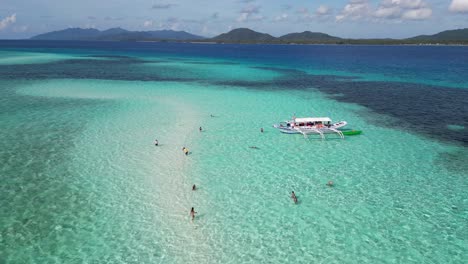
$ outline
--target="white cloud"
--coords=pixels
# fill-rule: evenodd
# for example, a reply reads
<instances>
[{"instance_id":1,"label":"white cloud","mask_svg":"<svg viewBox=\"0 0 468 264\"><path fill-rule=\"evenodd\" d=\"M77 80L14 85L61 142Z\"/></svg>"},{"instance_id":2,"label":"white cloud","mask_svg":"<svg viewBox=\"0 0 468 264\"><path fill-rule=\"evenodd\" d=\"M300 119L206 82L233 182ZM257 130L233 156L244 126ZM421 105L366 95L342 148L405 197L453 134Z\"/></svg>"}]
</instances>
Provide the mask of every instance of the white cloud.
<instances>
[{"instance_id":1,"label":"white cloud","mask_svg":"<svg viewBox=\"0 0 468 264\"><path fill-rule=\"evenodd\" d=\"M337 21L342 21L347 19L356 20L361 18L366 17L370 14L371 7L368 0L350 0L348 4L346 4L342 11L339 15L335 16Z\"/></svg>"},{"instance_id":2,"label":"white cloud","mask_svg":"<svg viewBox=\"0 0 468 264\"><path fill-rule=\"evenodd\" d=\"M244 22L248 20L249 14L247 13L241 13L240 16L235 20L238 22Z\"/></svg>"},{"instance_id":3,"label":"white cloud","mask_svg":"<svg viewBox=\"0 0 468 264\"><path fill-rule=\"evenodd\" d=\"M374 14L374 16L378 18L394 19L413 20L421 20L429 18L432 14L432 10L424 0L382 0Z\"/></svg>"},{"instance_id":4,"label":"white cloud","mask_svg":"<svg viewBox=\"0 0 468 264\"><path fill-rule=\"evenodd\" d=\"M152 27L153 25L153 21L151 20L146 20L148 21L144 21L143 26L146 27Z\"/></svg>"},{"instance_id":5,"label":"white cloud","mask_svg":"<svg viewBox=\"0 0 468 264\"><path fill-rule=\"evenodd\" d=\"M408 20L421 20L429 18L432 16L432 10L424 0L381 0L376 9L371 5L369 0L350 0L345 6L341 12L341 13L336 16L336 21L368 19L372 17L379 19Z\"/></svg>"},{"instance_id":6,"label":"white cloud","mask_svg":"<svg viewBox=\"0 0 468 264\"><path fill-rule=\"evenodd\" d=\"M379 8L375 11L374 16L378 17L379 18L396 18L400 17L401 13L401 8L397 6L379 6Z\"/></svg>"},{"instance_id":7,"label":"white cloud","mask_svg":"<svg viewBox=\"0 0 468 264\"><path fill-rule=\"evenodd\" d=\"M284 21L288 19L288 14L283 13L283 14L276 16L273 20L276 22Z\"/></svg>"},{"instance_id":8,"label":"white cloud","mask_svg":"<svg viewBox=\"0 0 468 264\"><path fill-rule=\"evenodd\" d=\"M402 18L404 19L413 20L423 20L428 18L431 17L432 13L432 10L429 8L419 8L417 9L411 9L406 11L402 14Z\"/></svg>"},{"instance_id":9,"label":"white cloud","mask_svg":"<svg viewBox=\"0 0 468 264\"><path fill-rule=\"evenodd\" d=\"M266 18L265 17L261 15L252 15L248 13L241 13L239 17L235 20L238 22L258 21L260 21Z\"/></svg>"},{"instance_id":10,"label":"white cloud","mask_svg":"<svg viewBox=\"0 0 468 264\"><path fill-rule=\"evenodd\" d=\"M330 8L325 5L321 5L317 8L316 13L316 14L320 16L327 15L330 13Z\"/></svg>"},{"instance_id":11,"label":"white cloud","mask_svg":"<svg viewBox=\"0 0 468 264\"><path fill-rule=\"evenodd\" d=\"M449 7L449 10L453 12L466 13L468 13L468 0L452 0L452 1Z\"/></svg>"},{"instance_id":12,"label":"white cloud","mask_svg":"<svg viewBox=\"0 0 468 264\"><path fill-rule=\"evenodd\" d=\"M418 8L426 7L426 3L422 0L385 0L382 2L390 2L395 5L402 7L400 8L415 9L420 9Z\"/></svg>"},{"instance_id":13,"label":"white cloud","mask_svg":"<svg viewBox=\"0 0 468 264\"><path fill-rule=\"evenodd\" d=\"M296 14L298 15L299 21L307 23L314 22L312 21L319 22L324 21L329 19L332 18L332 9L325 5L321 5L313 12L309 11L309 9L302 7L298 9L297 8Z\"/></svg>"},{"instance_id":14,"label":"white cloud","mask_svg":"<svg viewBox=\"0 0 468 264\"><path fill-rule=\"evenodd\" d=\"M16 14L12 14L12 15L5 18L0 21L0 30L2 30L6 28L11 24L15 23L16 21Z\"/></svg>"},{"instance_id":15,"label":"white cloud","mask_svg":"<svg viewBox=\"0 0 468 264\"><path fill-rule=\"evenodd\" d=\"M264 19L265 17L259 14L260 12L260 6L251 5L246 7L244 7L240 12L240 16L235 20L238 22L256 21L260 21Z\"/></svg>"}]
</instances>

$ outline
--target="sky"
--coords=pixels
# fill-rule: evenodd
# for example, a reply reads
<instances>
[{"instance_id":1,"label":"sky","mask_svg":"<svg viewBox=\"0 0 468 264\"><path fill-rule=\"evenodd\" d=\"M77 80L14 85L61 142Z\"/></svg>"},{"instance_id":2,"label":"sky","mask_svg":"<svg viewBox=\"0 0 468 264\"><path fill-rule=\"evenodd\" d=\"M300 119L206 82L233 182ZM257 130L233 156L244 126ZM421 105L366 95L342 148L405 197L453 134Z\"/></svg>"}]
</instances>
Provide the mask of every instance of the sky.
<instances>
[{"instance_id":1,"label":"sky","mask_svg":"<svg viewBox=\"0 0 468 264\"><path fill-rule=\"evenodd\" d=\"M261 32L270 34L277 37L288 33L305 31L322 32L345 38L404 38L422 34L432 34L449 29L468 28L468 0L197 0L56 0L0 0L0 39L16 39L27 38L42 33L73 27L104 29L119 27L129 30L137 30L141 31L169 29L186 31L190 33L207 37L212 37L236 28L246 27Z\"/></svg>"}]
</instances>

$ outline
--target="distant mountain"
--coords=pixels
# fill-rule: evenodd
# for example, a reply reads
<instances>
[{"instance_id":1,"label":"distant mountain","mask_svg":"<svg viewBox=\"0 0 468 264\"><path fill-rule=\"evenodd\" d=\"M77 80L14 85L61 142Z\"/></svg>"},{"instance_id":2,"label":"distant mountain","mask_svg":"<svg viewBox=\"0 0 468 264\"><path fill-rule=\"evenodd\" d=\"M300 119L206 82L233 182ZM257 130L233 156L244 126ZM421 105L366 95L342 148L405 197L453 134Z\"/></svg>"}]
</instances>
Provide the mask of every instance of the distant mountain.
<instances>
[{"instance_id":1,"label":"distant mountain","mask_svg":"<svg viewBox=\"0 0 468 264\"><path fill-rule=\"evenodd\" d=\"M277 38L265 33L257 32L247 28L238 28L211 38L206 38L188 33L184 31L163 30L155 31L130 31L120 28L113 28L102 31L95 29L70 28L68 29L41 34L31 38L35 40L87 40L110 41L156 41L160 40L177 41L191 41L233 43L250 43L287 44L291 43L304 44L374 44L378 45L383 44L395 45L400 44L459 44L468 45L468 28L462 29L443 31L433 35L422 35L405 39L346 39L333 36L324 33L305 31L301 33L291 33Z\"/></svg>"},{"instance_id":2,"label":"distant mountain","mask_svg":"<svg viewBox=\"0 0 468 264\"><path fill-rule=\"evenodd\" d=\"M292 33L284 35L278 38L282 41L291 42L300 42L311 41L315 42L328 41L337 41L341 40L341 38L332 36L324 33L305 31L301 33Z\"/></svg>"},{"instance_id":3,"label":"distant mountain","mask_svg":"<svg viewBox=\"0 0 468 264\"><path fill-rule=\"evenodd\" d=\"M163 30L158 30L160 31L148 31L148 33L150 33L152 37L155 37L163 39L183 40L189 40L204 39L205 37L200 36L191 34L184 31Z\"/></svg>"},{"instance_id":4,"label":"distant mountain","mask_svg":"<svg viewBox=\"0 0 468 264\"><path fill-rule=\"evenodd\" d=\"M50 33L41 34L31 38L31 39L42 40L87 40L91 39L96 38L100 35L100 31L96 29L69 28L69 29L57 31L49 32Z\"/></svg>"},{"instance_id":5,"label":"distant mountain","mask_svg":"<svg viewBox=\"0 0 468 264\"><path fill-rule=\"evenodd\" d=\"M221 34L211 39L212 41L223 42L231 42L237 43L239 42L244 43L261 42L259 43L267 42L271 42L277 40L276 38L268 34L262 33L257 32L247 28L238 28L225 33Z\"/></svg>"},{"instance_id":6,"label":"distant mountain","mask_svg":"<svg viewBox=\"0 0 468 264\"><path fill-rule=\"evenodd\" d=\"M238 28L222 34L210 39L211 41L233 43L288 43L295 42L302 43L315 42L334 43L341 40L341 38L335 37L324 33L320 33L307 31L300 33L292 33L276 38L268 34L264 33L257 32L247 28Z\"/></svg>"},{"instance_id":7,"label":"distant mountain","mask_svg":"<svg viewBox=\"0 0 468 264\"><path fill-rule=\"evenodd\" d=\"M388 38L378 39L346 39L333 36L324 33L305 31L301 33L292 33L276 38L268 34L258 32L245 28L238 28L210 39L206 39L205 41L212 41L230 43L258 43L281 44L297 43L300 44L373 44L377 45L386 44L390 45L407 44L468 44L468 29L450 30L445 31L432 35L423 35L406 39L392 39Z\"/></svg>"},{"instance_id":8,"label":"distant mountain","mask_svg":"<svg viewBox=\"0 0 468 264\"><path fill-rule=\"evenodd\" d=\"M204 37L191 34L184 31L163 30L155 31L130 31L120 28L112 28L107 30L101 31L94 29L68 28L68 29L41 34L33 37L30 39L37 40L84 40L89 41L93 40L112 41L123 41L168 40L195 40L204 39Z\"/></svg>"},{"instance_id":9,"label":"distant mountain","mask_svg":"<svg viewBox=\"0 0 468 264\"><path fill-rule=\"evenodd\" d=\"M449 30L443 31L433 35L421 35L411 38L407 39L410 40L414 40L435 41L468 41L468 28L464 28L466 29Z\"/></svg>"},{"instance_id":10,"label":"distant mountain","mask_svg":"<svg viewBox=\"0 0 468 264\"><path fill-rule=\"evenodd\" d=\"M130 31L123 29L119 27L117 28L112 28L102 31L101 32L100 36L108 36L122 34L129 33Z\"/></svg>"}]
</instances>

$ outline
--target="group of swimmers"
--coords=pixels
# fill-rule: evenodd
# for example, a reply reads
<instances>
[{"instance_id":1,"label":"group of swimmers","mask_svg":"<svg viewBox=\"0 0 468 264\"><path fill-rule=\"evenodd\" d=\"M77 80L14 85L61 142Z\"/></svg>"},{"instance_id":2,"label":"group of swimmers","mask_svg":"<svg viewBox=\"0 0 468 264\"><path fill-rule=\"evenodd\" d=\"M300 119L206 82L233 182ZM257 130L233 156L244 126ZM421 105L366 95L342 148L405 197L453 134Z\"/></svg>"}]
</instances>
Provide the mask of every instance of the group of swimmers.
<instances>
[{"instance_id":1,"label":"group of swimmers","mask_svg":"<svg viewBox=\"0 0 468 264\"><path fill-rule=\"evenodd\" d=\"M195 213L196 215L197 213L194 209L194 207L192 207L190 211L190 216L192 220L193 221L195 217ZM182 149L183 153L187 156L190 153L188 148L184 147ZM158 139L155 139L154 141L154 145L157 146L159 146L159 142ZM195 184L193 184L192 189L192 191L195 191L197 188ZM203 131L202 127L199 127L199 131L201 132Z\"/></svg>"},{"instance_id":2,"label":"group of swimmers","mask_svg":"<svg viewBox=\"0 0 468 264\"><path fill-rule=\"evenodd\" d=\"M193 221L197 213L199 213L194 210L194 207L192 207L190 211L190 216L192 220ZM296 195L294 191L292 191L291 194L291 198L296 205L298 202L297 196ZM189 152L188 148L184 147L183 146L182 150L186 156L190 153ZM333 187L334 185L333 181L328 181L328 183L326 185L330 187ZM153 145L158 146L159 144L158 140L156 138ZM193 184L192 189L192 191L195 191L197 188L195 184ZM255 149L259 149L258 147L254 146L250 146L249 148ZM203 130L201 126L199 128L199 132L202 132ZM261 127L260 132L263 133L264 131L263 127L262 129ZM211 117L214 117L212 114Z\"/></svg>"},{"instance_id":3,"label":"group of swimmers","mask_svg":"<svg viewBox=\"0 0 468 264\"><path fill-rule=\"evenodd\" d=\"M193 221L195 217L195 216L198 212L195 211L193 206L190 211L190 216L192 220ZM189 154L189 150L185 147L181 148L186 156ZM192 189L192 191L195 191L197 188L195 184L193 184ZM202 132L203 130L201 126L199 128L199 132ZM212 117L214 116L212 115L211 115Z\"/></svg>"}]
</instances>

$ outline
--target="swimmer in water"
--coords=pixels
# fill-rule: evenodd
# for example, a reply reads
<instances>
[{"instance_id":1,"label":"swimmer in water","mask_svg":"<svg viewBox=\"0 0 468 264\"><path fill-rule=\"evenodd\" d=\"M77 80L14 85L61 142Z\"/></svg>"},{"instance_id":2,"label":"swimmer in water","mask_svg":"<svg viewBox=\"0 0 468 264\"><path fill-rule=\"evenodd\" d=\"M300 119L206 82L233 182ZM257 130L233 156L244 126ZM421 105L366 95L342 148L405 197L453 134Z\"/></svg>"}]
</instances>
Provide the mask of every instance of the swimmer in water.
<instances>
[{"instance_id":1,"label":"swimmer in water","mask_svg":"<svg viewBox=\"0 0 468 264\"><path fill-rule=\"evenodd\" d=\"M328 181L327 186L331 187L335 186L334 185L333 181Z\"/></svg>"},{"instance_id":2,"label":"swimmer in water","mask_svg":"<svg viewBox=\"0 0 468 264\"><path fill-rule=\"evenodd\" d=\"M249 146L249 148L254 149L260 149L258 147L254 146Z\"/></svg>"},{"instance_id":3,"label":"swimmer in water","mask_svg":"<svg viewBox=\"0 0 468 264\"><path fill-rule=\"evenodd\" d=\"M192 191L195 191L196 190L196 186L197 185L193 184L192 189Z\"/></svg>"},{"instance_id":4,"label":"swimmer in water","mask_svg":"<svg viewBox=\"0 0 468 264\"><path fill-rule=\"evenodd\" d=\"M201 133L202 131L202 127L200 125L199 130Z\"/></svg>"},{"instance_id":5,"label":"swimmer in water","mask_svg":"<svg viewBox=\"0 0 468 264\"><path fill-rule=\"evenodd\" d=\"M262 127L260 131L261 131L262 134L264 131L264 129Z\"/></svg>"},{"instance_id":6,"label":"swimmer in water","mask_svg":"<svg viewBox=\"0 0 468 264\"><path fill-rule=\"evenodd\" d=\"M154 145L156 146L160 145L159 144L158 140L156 139L155 138Z\"/></svg>"},{"instance_id":7,"label":"swimmer in water","mask_svg":"<svg viewBox=\"0 0 468 264\"><path fill-rule=\"evenodd\" d=\"M194 211L194 207L192 207L190 213L190 217L191 215L192 221L193 221L195 217L195 213L196 214L198 213Z\"/></svg>"},{"instance_id":8,"label":"swimmer in water","mask_svg":"<svg viewBox=\"0 0 468 264\"><path fill-rule=\"evenodd\" d=\"M188 149L184 147L183 150L184 154L187 156L189 154L189 150Z\"/></svg>"},{"instance_id":9,"label":"swimmer in water","mask_svg":"<svg viewBox=\"0 0 468 264\"><path fill-rule=\"evenodd\" d=\"M295 191L292 191L291 196L291 197L293 200L296 205L298 201L296 196L294 192Z\"/></svg>"}]
</instances>

